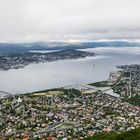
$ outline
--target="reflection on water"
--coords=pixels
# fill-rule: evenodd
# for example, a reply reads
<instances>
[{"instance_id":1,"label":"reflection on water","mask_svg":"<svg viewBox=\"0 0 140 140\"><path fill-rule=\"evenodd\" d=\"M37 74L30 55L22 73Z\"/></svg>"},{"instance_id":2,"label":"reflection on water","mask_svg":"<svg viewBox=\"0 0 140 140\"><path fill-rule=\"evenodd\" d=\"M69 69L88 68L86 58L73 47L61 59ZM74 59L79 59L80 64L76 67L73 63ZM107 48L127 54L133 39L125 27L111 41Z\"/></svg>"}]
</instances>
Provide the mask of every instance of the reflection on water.
<instances>
[{"instance_id":1,"label":"reflection on water","mask_svg":"<svg viewBox=\"0 0 140 140\"><path fill-rule=\"evenodd\" d=\"M109 48L100 48L88 49L84 51L89 51L94 52L100 55L98 55L94 57L88 57L83 59L73 60L66 60L46 63L34 64L29 65L22 69L5 71L0 72L0 90L9 91L7 92L16 93L21 93L28 92L50 88L58 87L79 83L89 83L98 81L105 80L108 78L109 74L110 71L115 69L116 65L125 64L131 64L135 63L139 64L140 60L140 56L138 52L140 51L140 48L130 47L132 48L111 48L107 47Z\"/></svg>"}]
</instances>

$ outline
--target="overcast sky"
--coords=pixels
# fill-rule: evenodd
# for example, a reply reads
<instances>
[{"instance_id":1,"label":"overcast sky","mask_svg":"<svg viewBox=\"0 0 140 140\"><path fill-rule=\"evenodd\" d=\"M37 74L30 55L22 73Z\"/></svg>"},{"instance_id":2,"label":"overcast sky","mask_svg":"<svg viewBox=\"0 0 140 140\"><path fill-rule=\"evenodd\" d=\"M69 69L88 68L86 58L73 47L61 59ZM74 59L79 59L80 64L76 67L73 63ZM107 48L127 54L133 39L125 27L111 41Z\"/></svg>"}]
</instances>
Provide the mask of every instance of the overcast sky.
<instances>
[{"instance_id":1,"label":"overcast sky","mask_svg":"<svg viewBox=\"0 0 140 140\"><path fill-rule=\"evenodd\" d=\"M36 41L59 40L71 40L75 39L80 40L78 39L85 40L89 39L122 38L140 38L140 0L0 0L0 41Z\"/></svg>"}]
</instances>

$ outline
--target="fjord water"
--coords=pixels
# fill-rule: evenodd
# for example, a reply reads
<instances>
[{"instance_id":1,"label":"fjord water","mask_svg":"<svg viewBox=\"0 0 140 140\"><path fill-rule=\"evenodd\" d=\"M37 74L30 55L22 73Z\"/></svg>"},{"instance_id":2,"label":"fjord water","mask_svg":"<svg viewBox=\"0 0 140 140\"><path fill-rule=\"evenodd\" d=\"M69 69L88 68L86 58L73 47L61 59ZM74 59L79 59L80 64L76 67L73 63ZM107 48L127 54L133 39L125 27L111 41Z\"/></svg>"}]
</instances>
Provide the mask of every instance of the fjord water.
<instances>
[{"instance_id":1,"label":"fjord water","mask_svg":"<svg viewBox=\"0 0 140 140\"><path fill-rule=\"evenodd\" d=\"M129 64L139 64L140 62L140 47L98 47L100 48L86 49L82 50L85 51L93 52L97 54L95 57L89 57L81 59L73 60L64 60L52 62L48 62L37 64L31 64L27 66L22 69L15 69L7 71L1 71L0 74L0 90L7 91L14 94L17 93L23 93L52 88L65 86L73 84L85 84L99 81L106 80L109 76L110 71L115 70L116 70L116 65Z\"/></svg>"}]
</instances>

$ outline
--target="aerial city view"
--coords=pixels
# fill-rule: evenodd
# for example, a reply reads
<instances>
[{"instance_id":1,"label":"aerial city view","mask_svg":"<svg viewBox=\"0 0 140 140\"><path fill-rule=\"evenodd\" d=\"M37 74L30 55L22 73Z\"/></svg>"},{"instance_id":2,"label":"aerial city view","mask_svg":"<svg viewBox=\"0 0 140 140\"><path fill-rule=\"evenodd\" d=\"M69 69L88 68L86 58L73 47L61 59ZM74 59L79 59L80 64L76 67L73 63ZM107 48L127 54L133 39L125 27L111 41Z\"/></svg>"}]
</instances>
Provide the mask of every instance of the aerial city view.
<instances>
[{"instance_id":1,"label":"aerial city view","mask_svg":"<svg viewBox=\"0 0 140 140\"><path fill-rule=\"evenodd\" d=\"M54 0L0 0L0 16L1 20L0 25L0 140L140 140L140 17L139 0Z\"/></svg>"}]
</instances>

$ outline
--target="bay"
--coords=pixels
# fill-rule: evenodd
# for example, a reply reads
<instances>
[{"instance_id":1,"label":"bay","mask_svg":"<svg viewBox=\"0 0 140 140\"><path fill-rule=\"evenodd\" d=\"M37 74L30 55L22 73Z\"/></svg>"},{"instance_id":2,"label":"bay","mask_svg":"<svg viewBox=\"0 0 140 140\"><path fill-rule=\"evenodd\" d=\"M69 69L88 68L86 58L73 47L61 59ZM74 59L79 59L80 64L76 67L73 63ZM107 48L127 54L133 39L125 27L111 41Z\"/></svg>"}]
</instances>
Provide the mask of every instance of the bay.
<instances>
[{"instance_id":1,"label":"bay","mask_svg":"<svg viewBox=\"0 0 140 140\"><path fill-rule=\"evenodd\" d=\"M97 54L95 57L88 57L80 59L72 60L63 60L52 62L48 62L36 64L31 64L27 66L22 69L14 69L7 71L0 71L0 90L9 92L13 94L20 93L25 93L40 90L48 89L52 88L65 86L75 84L85 84L99 81L106 80L109 76L110 71L115 70L116 70L116 65L131 64L140 64L140 47L100 47L98 48L85 49L81 50L84 51L93 52Z\"/></svg>"}]
</instances>

